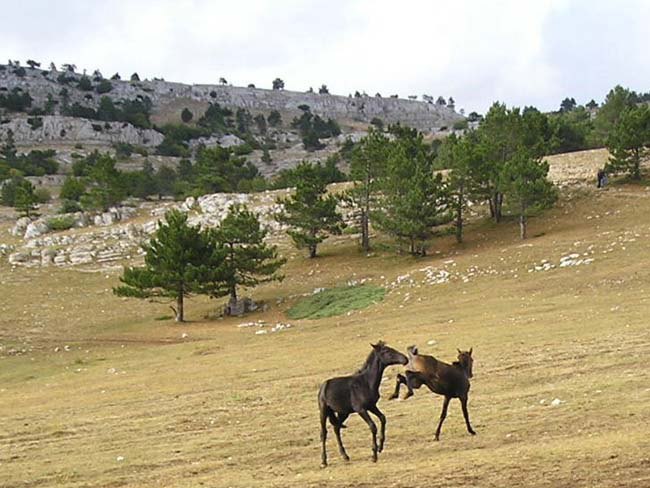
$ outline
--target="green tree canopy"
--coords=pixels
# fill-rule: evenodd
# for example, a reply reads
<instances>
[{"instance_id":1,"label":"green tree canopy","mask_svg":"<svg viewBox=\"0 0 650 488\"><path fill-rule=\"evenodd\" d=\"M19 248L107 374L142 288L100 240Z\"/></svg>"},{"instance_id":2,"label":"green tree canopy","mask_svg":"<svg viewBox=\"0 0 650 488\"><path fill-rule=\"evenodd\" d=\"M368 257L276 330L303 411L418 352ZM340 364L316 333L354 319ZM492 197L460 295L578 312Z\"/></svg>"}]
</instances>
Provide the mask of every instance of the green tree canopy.
<instances>
[{"instance_id":1,"label":"green tree canopy","mask_svg":"<svg viewBox=\"0 0 650 488\"><path fill-rule=\"evenodd\" d=\"M165 215L165 222L161 222L157 231L149 243L144 245L145 255L145 264L141 267L126 267L120 280L123 284L113 289L114 294L121 296L143 298L158 297L169 298L177 303L173 308L177 322L184 322L184 299L194 293L206 293L204 284L221 281L222 266L225 254L222 249L211 245L208 236L197 227L190 226L187 221L187 215L173 209Z\"/></svg>"},{"instance_id":2,"label":"green tree canopy","mask_svg":"<svg viewBox=\"0 0 650 488\"><path fill-rule=\"evenodd\" d=\"M650 110L646 104L624 109L608 138L607 145L611 155L605 169L613 173L626 172L633 178L637 180L641 178L640 166L642 161L648 156L650 148Z\"/></svg>"},{"instance_id":3,"label":"green tree canopy","mask_svg":"<svg viewBox=\"0 0 650 488\"><path fill-rule=\"evenodd\" d=\"M336 209L338 200L334 195L328 195L325 181L320 171L313 165L303 161L295 170L298 179L295 193L291 197L278 199L278 203L284 205L284 211L276 217L278 221L289 226L288 232L298 249L308 248L310 258L316 257L318 245L324 241L329 234L340 234L344 226L342 218Z\"/></svg>"},{"instance_id":4,"label":"green tree canopy","mask_svg":"<svg viewBox=\"0 0 650 488\"><path fill-rule=\"evenodd\" d=\"M233 205L226 217L217 228L210 231L210 236L216 247L224 248L223 265L223 281L210 284L210 294L215 297L229 295L231 306L237 303L237 287L254 287L261 283L277 280L282 280L283 276L277 273L280 267L285 263L286 259L278 257L276 246L269 245L264 242L267 232L261 225L256 215L245 206Z\"/></svg>"}]
</instances>

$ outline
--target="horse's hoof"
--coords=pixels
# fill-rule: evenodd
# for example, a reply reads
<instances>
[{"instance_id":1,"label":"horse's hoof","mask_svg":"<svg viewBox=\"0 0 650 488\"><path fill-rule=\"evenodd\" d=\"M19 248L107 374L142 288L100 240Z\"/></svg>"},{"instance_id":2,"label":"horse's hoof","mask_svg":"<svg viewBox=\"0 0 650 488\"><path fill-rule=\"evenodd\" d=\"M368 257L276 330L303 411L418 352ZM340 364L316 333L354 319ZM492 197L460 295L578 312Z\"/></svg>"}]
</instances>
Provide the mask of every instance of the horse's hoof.
<instances>
[{"instance_id":1,"label":"horse's hoof","mask_svg":"<svg viewBox=\"0 0 650 488\"><path fill-rule=\"evenodd\" d=\"M349 462L350 461L350 457L348 455L344 455L346 456L343 456L343 460L346 462Z\"/></svg>"},{"instance_id":2,"label":"horse's hoof","mask_svg":"<svg viewBox=\"0 0 650 488\"><path fill-rule=\"evenodd\" d=\"M391 395L388 399L389 400L393 400L399 397L398 396L397 394L396 394Z\"/></svg>"},{"instance_id":3,"label":"horse's hoof","mask_svg":"<svg viewBox=\"0 0 650 488\"><path fill-rule=\"evenodd\" d=\"M405 400L411 397L412 395L413 397L413 393L411 392L409 392L405 395L404 400Z\"/></svg>"},{"instance_id":4,"label":"horse's hoof","mask_svg":"<svg viewBox=\"0 0 650 488\"><path fill-rule=\"evenodd\" d=\"M469 433L474 436L474 435L478 435L477 434L475 431L471 430L470 429Z\"/></svg>"},{"instance_id":5,"label":"horse's hoof","mask_svg":"<svg viewBox=\"0 0 650 488\"><path fill-rule=\"evenodd\" d=\"M327 463L321 463L320 467L323 468L327 468L328 464L327 466Z\"/></svg>"},{"instance_id":6,"label":"horse's hoof","mask_svg":"<svg viewBox=\"0 0 650 488\"><path fill-rule=\"evenodd\" d=\"M440 438L439 440L439 436L435 436L434 438L434 442L439 442Z\"/></svg>"}]
</instances>

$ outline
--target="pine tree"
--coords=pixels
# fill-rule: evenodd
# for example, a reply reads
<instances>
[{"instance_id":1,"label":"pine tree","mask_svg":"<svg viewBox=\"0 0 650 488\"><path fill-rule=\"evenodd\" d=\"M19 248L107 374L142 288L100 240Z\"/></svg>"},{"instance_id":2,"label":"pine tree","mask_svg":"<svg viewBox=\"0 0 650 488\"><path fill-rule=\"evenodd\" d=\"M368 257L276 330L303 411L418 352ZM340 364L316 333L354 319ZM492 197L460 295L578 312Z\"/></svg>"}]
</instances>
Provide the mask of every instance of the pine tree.
<instances>
[{"instance_id":1,"label":"pine tree","mask_svg":"<svg viewBox=\"0 0 650 488\"><path fill-rule=\"evenodd\" d=\"M326 195L327 190L326 183L321 171L313 165L303 162L294 170L298 181L294 195L285 199L278 199L278 203L284 205L284 211L276 217L278 221L291 227L288 232L298 249L308 248L310 258L316 257L317 246L326 239L329 234L340 234L345 225L336 208L338 199L332 195Z\"/></svg>"},{"instance_id":2,"label":"pine tree","mask_svg":"<svg viewBox=\"0 0 650 488\"><path fill-rule=\"evenodd\" d=\"M18 178L15 188L14 206L21 216L29 217L36 216L36 204L39 200L35 194L35 188L29 181L23 178Z\"/></svg>"},{"instance_id":3,"label":"pine tree","mask_svg":"<svg viewBox=\"0 0 650 488\"><path fill-rule=\"evenodd\" d=\"M447 209L448 201L448 186L444 183L440 174L434 176L433 165L433 158L428 146L424 144L421 134L414 130L400 127L392 129L397 138L390 146L385 173L380 182L382 196L377 210L373 215L379 227L402 242L408 243L410 253L416 255L425 255L427 241L435 235L435 227L450 221L451 215Z\"/></svg>"},{"instance_id":4,"label":"pine tree","mask_svg":"<svg viewBox=\"0 0 650 488\"><path fill-rule=\"evenodd\" d=\"M527 238L527 220L532 212L551 206L557 200L557 192L555 187L547 178L549 167L548 162L532 157L524 151L520 151L505 164L503 174L504 185L503 187L510 206L519 216L521 240Z\"/></svg>"},{"instance_id":5,"label":"pine tree","mask_svg":"<svg viewBox=\"0 0 650 488\"><path fill-rule=\"evenodd\" d=\"M625 109L610 134L607 141L607 147L611 154L605 171L615 172L627 172L634 179L639 180L641 177L640 164L647 157L650 151L650 111L647 105L642 105L637 107Z\"/></svg>"},{"instance_id":6,"label":"pine tree","mask_svg":"<svg viewBox=\"0 0 650 488\"><path fill-rule=\"evenodd\" d=\"M228 214L218 227L210 231L210 236L216 247L222 248L224 252L223 265L223 281L213 282L210 294L214 297L229 295L231 308L236 306L238 298L237 287L254 287L261 283L283 279L283 276L277 273L278 269L285 263L286 259L278 257L276 246L267 245L264 241L268 231L261 226L257 216L245 206L234 205L230 209Z\"/></svg>"},{"instance_id":7,"label":"pine tree","mask_svg":"<svg viewBox=\"0 0 650 488\"><path fill-rule=\"evenodd\" d=\"M456 240L459 244L463 242L463 235L465 219L464 214L467 207L472 185L472 168L479 159L476 132L469 132L462 138L458 138L453 134L445 139L438 152L437 163L442 167L450 170L448 180L449 186L450 206L454 215Z\"/></svg>"},{"instance_id":8,"label":"pine tree","mask_svg":"<svg viewBox=\"0 0 650 488\"><path fill-rule=\"evenodd\" d=\"M119 296L143 298L158 297L169 298L177 303L173 308L177 322L184 322L184 300L193 293L206 293L205 284L219 282L222 271L222 265L225 254L223 249L212 245L206 233L201 232L199 228L188 225L187 215L173 209L165 215L165 222L162 222L151 241L143 246L145 253L145 266L125 268L121 281L123 285L113 288L113 292Z\"/></svg>"},{"instance_id":9,"label":"pine tree","mask_svg":"<svg viewBox=\"0 0 650 488\"><path fill-rule=\"evenodd\" d=\"M382 134L380 130L370 126L368 135L361 140L359 144L353 151L350 166L350 177L354 182L354 186L348 194L349 199L360 209L361 247L367 253L370 249L369 225L371 211L374 211L378 190L378 179L383 175L389 142L387 137Z\"/></svg>"},{"instance_id":10,"label":"pine tree","mask_svg":"<svg viewBox=\"0 0 650 488\"><path fill-rule=\"evenodd\" d=\"M81 199L82 205L87 208L106 211L112 206L120 203L126 197L126 190L119 171L115 166L116 162L109 154L100 154L88 173L93 185L90 190Z\"/></svg>"},{"instance_id":11,"label":"pine tree","mask_svg":"<svg viewBox=\"0 0 650 488\"><path fill-rule=\"evenodd\" d=\"M11 166L17 159L17 152L13 130L9 129L6 135L6 139L4 144L0 150L0 154L5 161Z\"/></svg>"}]
</instances>

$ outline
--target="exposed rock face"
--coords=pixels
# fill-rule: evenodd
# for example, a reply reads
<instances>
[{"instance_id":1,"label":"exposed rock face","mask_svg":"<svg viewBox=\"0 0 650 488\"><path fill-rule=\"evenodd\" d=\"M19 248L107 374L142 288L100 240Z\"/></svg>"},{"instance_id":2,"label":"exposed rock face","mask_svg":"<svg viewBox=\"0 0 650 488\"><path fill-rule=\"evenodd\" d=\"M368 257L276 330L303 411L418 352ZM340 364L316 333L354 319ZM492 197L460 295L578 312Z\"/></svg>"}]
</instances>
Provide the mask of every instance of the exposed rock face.
<instances>
[{"instance_id":1,"label":"exposed rock face","mask_svg":"<svg viewBox=\"0 0 650 488\"><path fill-rule=\"evenodd\" d=\"M161 81L149 81L135 82L111 80L112 90L106 94L116 100L148 97L154 104L155 110L160 110L177 99L184 98L202 102L216 102L230 108L244 108L254 112L268 112L272 110L299 115L299 105L308 105L315 114L340 120L352 120L368 123L375 117L382 119L385 123L400 123L427 131L450 125L463 118L447 107L425 102L405 99L362 96L358 97L348 97L335 95L214 85L190 85ZM9 67L0 73L0 86L10 90L16 87L29 91L37 106L44 106L49 94L58 100L62 85L56 81L59 73L27 68L25 77L17 77ZM76 89L76 84L73 80L66 87L70 94L70 103L76 102L95 108L99 105L101 95ZM65 73L69 77L79 79L82 75L74 73Z\"/></svg>"},{"instance_id":2,"label":"exposed rock face","mask_svg":"<svg viewBox=\"0 0 650 488\"><path fill-rule=\"evenodd\" d=\"M37 143L50 145L61 144L99 144L128 143L133 145L155 147L163 141L163 135L155 130L137 128L127 123L94 121L72 117L56 116L42 116L42 126L34 130L27 121L27 117L19 117L0 124L0 139L4 140L9 130L13 130L15 142L20 145Z\"/></svg>"}]
</instances>

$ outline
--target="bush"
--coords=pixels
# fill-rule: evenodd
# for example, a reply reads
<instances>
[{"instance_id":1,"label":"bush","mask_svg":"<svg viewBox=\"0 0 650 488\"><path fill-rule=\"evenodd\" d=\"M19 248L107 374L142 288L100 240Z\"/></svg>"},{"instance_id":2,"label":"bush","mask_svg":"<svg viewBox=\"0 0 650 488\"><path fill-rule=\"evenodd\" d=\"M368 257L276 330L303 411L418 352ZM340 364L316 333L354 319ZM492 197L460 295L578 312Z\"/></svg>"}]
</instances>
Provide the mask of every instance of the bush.
<instances>
[{"instance_id":1,"label":"bush","mask_svg":"<svg viewBox=\"0 0 650 488\"><path fill-rule=\"evenodd\" d=\"M58 212L58 213L62 214L66 214L71 213L80 212L82 209L80 205L77 201L71 200L62 200L62 204Z\"/></svg>"},{"instance_id":2,"label":"bush","mask_svg":"<svg viewBox=\"0 0 650 488\"><path fill-rule=\"evenodd\" d=\"M35 130L43 126L43 119L40 117L31 117L27 119L28 124L30 125L32 130Z\"/></svg>"},{"instance_id":3,"label":"bush","mask_svg":"<svg viewBox=\"0 0 650 488\"><path fill-rule=\"evenodd\" d=\"M464 130L468 129L468 121L467 119L463 119L458 121L453 124L453 129L456 130Z\"/></svg>"},{"instance_id":4,"label":"bush","mask_svg":"<svg viewBox=\"0 0 650 488\"><path fill-rule=\"evenodd\" d=\"M188 108L184 108L181 113L181 118L184 123L188 123L192 120L193 116L193 114Z\"/></svg>"},{"instance_id":5,"label":"bush","mask_svg":"<svg viewBox=\"0 0 650 488\"><path fill-rule=\"evenodd\" d=\"M85 184L80 179L68 176L66 179L61 189L59 196L62 199L69 201L79 201L80 197L84 194L85 190Z\"/></svg>"},{"instance_id":6,"label":"bush","mask_svg":"<svg viewBox=\"0 0 650 488\"><path fill-rule=\"evenodd\" d=\"M60 231L67 230L73 227L75 220L73 216L67 215L65 216L53 217L48 220L48 225L52 231Z\"/></svg>"},{"instance_id":7,"label":"bush","mask_svg":"<svg viewBox=\"0 0 650 488\"><path fill-rule=\"evenodd\" d=\"M38 203L46 203L50 201L51 199L51 195L50 191L45 188L40 187L34 190L34 194Z\"/></svg>"},{"instance_id":8,"label":"bush","mask_svg":"<svg viewBox=\"0 0 650 488\"><path fill-rule=\"evenodd\" d=\"M98 84L96 88L96 92L99 94L104 94L109 92L114 88L109 80L104 79Z\"/></svg>"}]
</instances>

